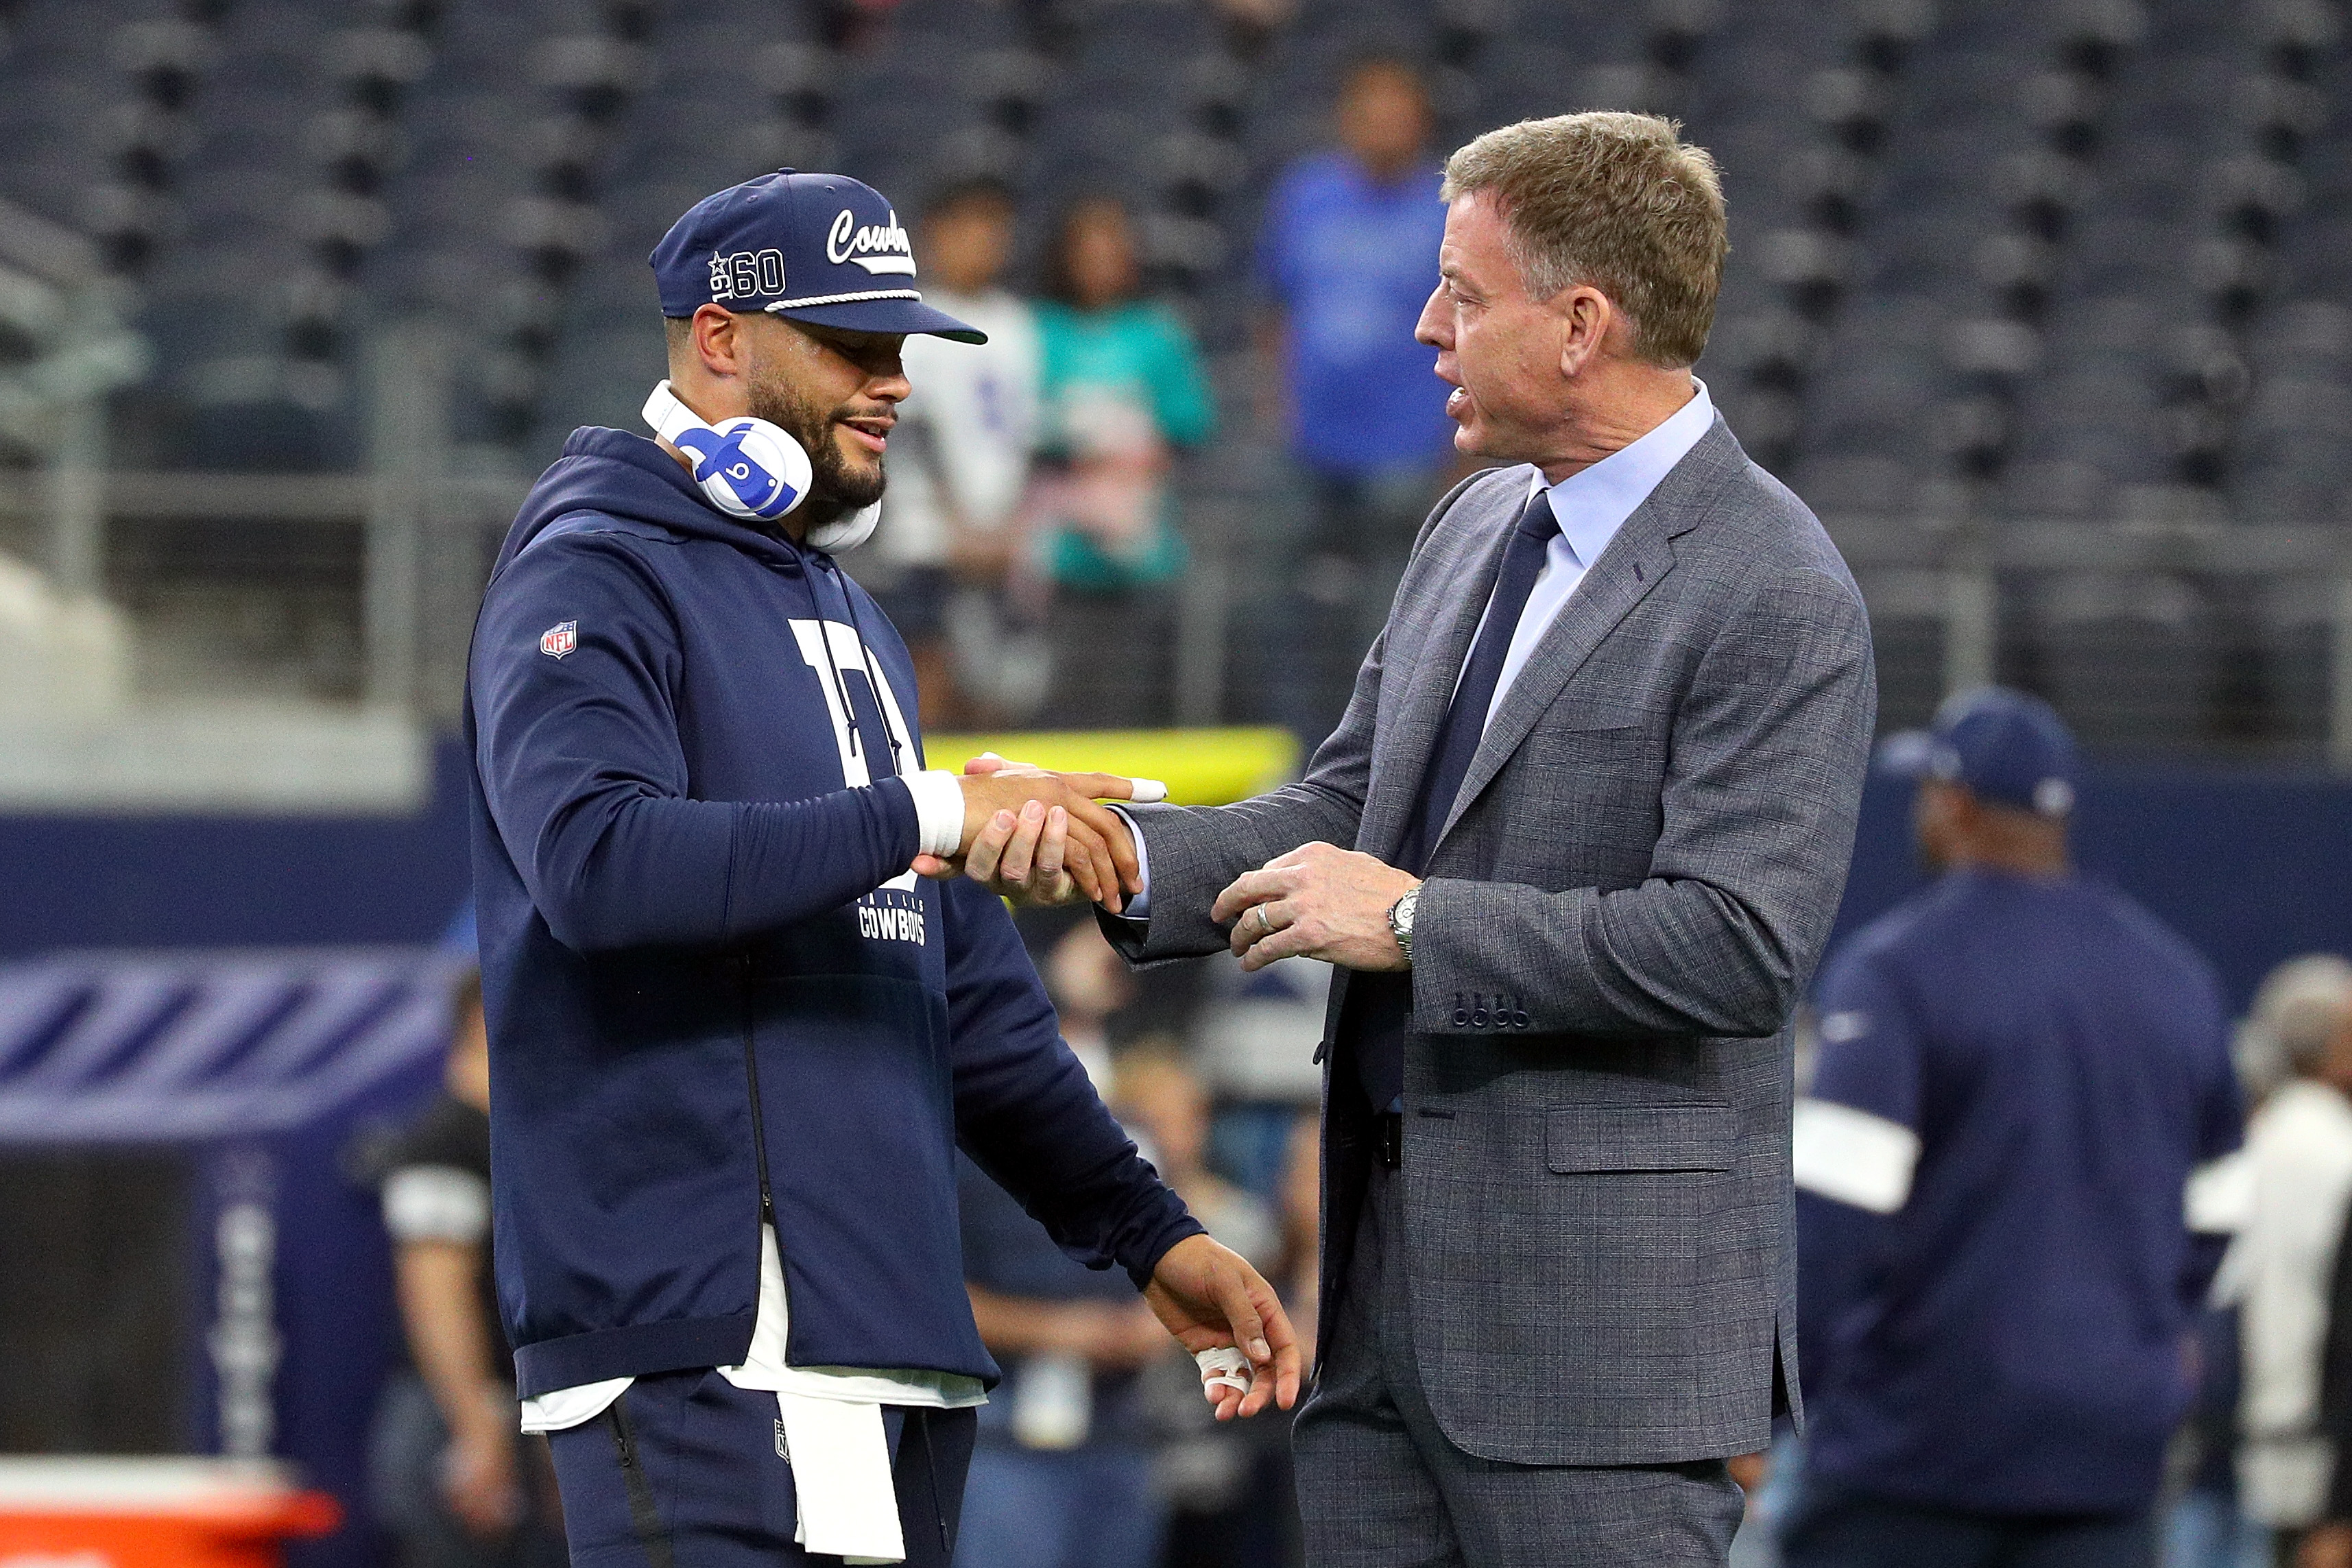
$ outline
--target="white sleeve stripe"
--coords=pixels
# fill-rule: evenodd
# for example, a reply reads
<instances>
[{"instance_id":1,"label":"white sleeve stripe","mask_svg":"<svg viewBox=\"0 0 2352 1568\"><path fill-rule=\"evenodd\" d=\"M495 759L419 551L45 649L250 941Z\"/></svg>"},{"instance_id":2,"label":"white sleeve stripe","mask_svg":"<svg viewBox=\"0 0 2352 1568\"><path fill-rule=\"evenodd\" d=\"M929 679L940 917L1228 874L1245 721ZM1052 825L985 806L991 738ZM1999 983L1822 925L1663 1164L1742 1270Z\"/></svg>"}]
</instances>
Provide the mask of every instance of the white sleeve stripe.
<instances>
[{"instance_id":1,"label":"white sleeve stripe","mask_svg":"<svg viewBox=\"0 0 2352 1568\"><path fill-rule=\"evenodd\" d=\"M957 773L935 769L904 776L919 815L919 852L944 858L952 857L961 846L964 821L964 801Z\"/></svg>"},{"instance_id":2,"label":"white sleeve stripe","mask_svg":"<svg viewBox=\"0 0 2352 1568\"><path fill-rule=\"evenodd\" d=\"M1882 1215L1895 1214L1906 1204L1922 1145L1917 1134L1898 1123L1834 1102L1801 1098L1794 1106L1792 1155L1795 1185L1802 1190Z\"/></svg>"},{"instance_id":3,"label":"white sleeve stripe","mask_svg":"<svg viewBox=\"0 0 2352 1568\"><path fill-rule=\"evenodd\" d=\"M2250 1219L2254 1201L2255 1170L2248 1152L2241 1150L2199 1166L2190 1173L2184 1190L2184 1218L2189 1230L2209 1234L2232 1234L2243 1228Z\"/></svg>"},{"instance_id":4,"label":"white sleeve stripe","mask_svg":"<svg viewBox=\"0 0 2352 1568\"><path fill-rule=\"evenodd\" d=\"M489 1186L474 1173L453 1166L419 1166L395 1170L386 1180L383 1193L385 1225L396 1242L435 1241L477 1244L485 1239L490 1224Z\"/></svg>"}]
</instances>

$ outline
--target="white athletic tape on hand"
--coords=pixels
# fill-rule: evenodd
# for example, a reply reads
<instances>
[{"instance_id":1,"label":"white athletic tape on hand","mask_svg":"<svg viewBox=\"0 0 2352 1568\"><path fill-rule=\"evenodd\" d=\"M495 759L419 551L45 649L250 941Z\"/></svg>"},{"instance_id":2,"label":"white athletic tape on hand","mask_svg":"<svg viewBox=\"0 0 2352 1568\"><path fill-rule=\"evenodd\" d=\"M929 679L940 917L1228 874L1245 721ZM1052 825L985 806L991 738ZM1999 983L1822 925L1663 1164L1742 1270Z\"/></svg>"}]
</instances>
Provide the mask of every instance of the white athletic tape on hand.
<instances>
[{"instance_id":1,"label":"white athletic tape on hand","mask_svg":"<svg viewBox=\"0 0 2352 1568\"><path fill-rule=\"evenodd\" d=\"M1130 778L1131 789L1130 800L1135 803L1163 803L1169 799L1168 787L1164 781L1142 778ZM994 751L982 751L980 758L1001 762L1006 760Z\"/></svg>"},{"instance_id":2,"label":"white athletic tape on hand","mask_svg":"<svg viewBox=\"0 0 2352 1568\"><path fill-rule=\"evenodd\" d=\"M1144 804L1165 802L1169 798L1169 788L1163 780L1141 778L1130 778L1131 793L1129 798L1131 802ZM994 751L983 751L979 758L1002 762L1006 760Z\"/></svg>"},{"instance_id":3,"label":"white athletic tape on hand","mask_svg":"<svg viewBox=\"0 0 2352 1568\"><path fill-rule=\"evenodd\" d=\"M1248 1358L1236 1347L1219 1347L1196 1353L1195 1359L1202 1371L1204 1388L1221 1386L1230 1388L1245 1396L1250 1392L1253 1375Z\"/></svg>"}]
</instances>

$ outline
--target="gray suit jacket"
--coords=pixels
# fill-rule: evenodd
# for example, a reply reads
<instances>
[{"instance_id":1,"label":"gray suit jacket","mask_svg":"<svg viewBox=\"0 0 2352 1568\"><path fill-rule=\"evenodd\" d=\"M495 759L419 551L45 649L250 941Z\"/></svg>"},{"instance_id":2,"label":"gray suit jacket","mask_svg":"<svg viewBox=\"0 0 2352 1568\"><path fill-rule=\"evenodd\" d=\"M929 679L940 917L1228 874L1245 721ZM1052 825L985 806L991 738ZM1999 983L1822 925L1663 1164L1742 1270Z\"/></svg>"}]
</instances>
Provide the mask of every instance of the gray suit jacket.
<instances>
[{"instance_id":1,"label":"gray suit jacket","mask_svg":"<svg viewBox=\"0 0 2352 1568\"><path fill-rule=\"evenodd\" d=\"M1864 606L1840 557L1811 511L1745 455L1720 420L1625 523L1556 618L1489 724L1433 858L1415 918L1412 1020L1405 1049L1405 1247L1419 1364L1434 1415L1455 1445L1490 1460L1555 1465L1667 1463L1762 1449L1777 1406L1801 1414L1797 1390L1790 1167L1791 1013L1826 939L1843 886L1874 715L1874 679ZM1227 808L1139 811L1151 875L1149 923L1105 919L1112 939L1139 962L1214 952L1227 941L1207 911L1233 877L1306 841L1321 840L1387 858L1394 853L1532 471L1519 466L1475 476L1442 501L1426 526L1342 721L1298 783ZM1351 1244L1369 1155L1370 1113L1351 1082L1334 1085L1326 1051L1324 1343Z\"/></svg>"}]
</instances>

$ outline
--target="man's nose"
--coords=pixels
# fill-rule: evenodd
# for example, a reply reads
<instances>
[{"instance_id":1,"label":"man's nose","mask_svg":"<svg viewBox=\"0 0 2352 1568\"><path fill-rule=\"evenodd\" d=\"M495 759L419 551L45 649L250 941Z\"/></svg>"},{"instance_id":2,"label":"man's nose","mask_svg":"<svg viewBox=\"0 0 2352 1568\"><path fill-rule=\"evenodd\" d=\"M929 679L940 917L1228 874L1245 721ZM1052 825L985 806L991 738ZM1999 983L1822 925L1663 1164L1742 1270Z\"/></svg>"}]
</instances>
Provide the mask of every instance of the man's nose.
<instances>
[{"instance_id":1,"label":"man's nose","mask_svg":"<svg viewBox=\"0 0 2352 1568\"><path fill-rule=\"evenodd\" d=\"M1443 286L1432 292L1416 324L1414 334L1415 340L1422 344L1444 350L1451 347L1450 333L1450 319L1442 307Z\"/></svg>"},{"instance_id":2,"label":"man's nose","mask_svg":"<svg viewBox=\"0 0 2352 1568\"><path fill-rule=\"evenodd\" d=\"M911 394L911 382L901 369L895 369L869 381L865 390L867 397L894 403L903 401Z\"/></svg>"}]
</instances>

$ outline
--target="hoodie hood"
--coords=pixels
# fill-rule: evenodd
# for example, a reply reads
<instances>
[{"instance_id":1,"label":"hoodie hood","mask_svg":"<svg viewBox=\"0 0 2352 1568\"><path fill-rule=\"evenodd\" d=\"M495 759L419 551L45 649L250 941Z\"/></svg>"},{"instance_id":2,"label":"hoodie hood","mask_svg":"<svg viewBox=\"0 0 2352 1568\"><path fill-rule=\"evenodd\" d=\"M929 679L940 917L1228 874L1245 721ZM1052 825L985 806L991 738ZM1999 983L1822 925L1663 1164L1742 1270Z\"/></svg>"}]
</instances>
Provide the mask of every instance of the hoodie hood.
<instances>
[{"instance_id":1,"label":"hoodie hood","mask_svg":"<svg viewBox=\"0 0 2352 1568\"><path fill-rule=\"evenodd\" d=\"M560 458L541 475L526 498L500 549L493 574L502 570L543 530L562 517L584 511L650 524L681 534L720 541L763 559L790 573L803 574L817 554L781 535L761 531L723 515L702 499L682 465L652 439L605 427L581 427L569 436Z\"/></svg>"}]
</instances>

